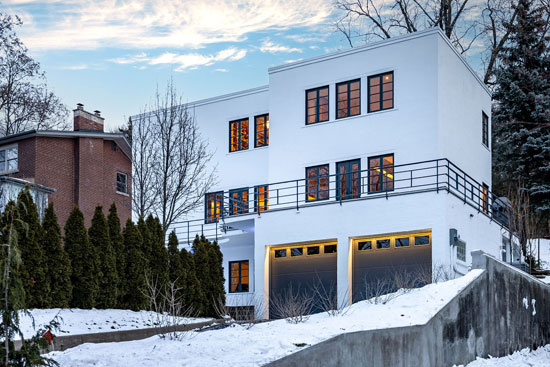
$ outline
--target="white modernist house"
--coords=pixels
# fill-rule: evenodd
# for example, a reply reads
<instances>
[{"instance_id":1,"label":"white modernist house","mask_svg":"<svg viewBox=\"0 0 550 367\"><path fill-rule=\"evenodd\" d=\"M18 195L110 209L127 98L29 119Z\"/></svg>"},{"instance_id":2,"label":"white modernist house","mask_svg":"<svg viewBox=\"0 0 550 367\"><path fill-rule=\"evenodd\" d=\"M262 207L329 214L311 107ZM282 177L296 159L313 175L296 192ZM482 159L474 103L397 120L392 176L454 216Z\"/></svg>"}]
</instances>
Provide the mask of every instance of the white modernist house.
<instances>
[{"instance_id":1,"label":"white modernist house","mask_svg":"<svg viewBox=\"0 0 550 367\"><path fill-rule=\"evenodd\" d=\"M431 273L435 267L443 267L456 274L465 274L471 261L470 250L479 249L506 259L509 255L503 247L503 236L507 233L501 207L491 192L491 93L439 29L430 30L270 68L269 85L188 104L215 155L219 182L205 198L203 209L187 222L177 224L176 229L181 242L191 241L197 232L217 239L223 253L228 305L245 305L254 298L263 300L265 317L276 317L273 305L276 298L291 289L305 292L319 286L343 302L354 302L368 296L374 282L398 271Z\"/></svg>"}]
</instances>

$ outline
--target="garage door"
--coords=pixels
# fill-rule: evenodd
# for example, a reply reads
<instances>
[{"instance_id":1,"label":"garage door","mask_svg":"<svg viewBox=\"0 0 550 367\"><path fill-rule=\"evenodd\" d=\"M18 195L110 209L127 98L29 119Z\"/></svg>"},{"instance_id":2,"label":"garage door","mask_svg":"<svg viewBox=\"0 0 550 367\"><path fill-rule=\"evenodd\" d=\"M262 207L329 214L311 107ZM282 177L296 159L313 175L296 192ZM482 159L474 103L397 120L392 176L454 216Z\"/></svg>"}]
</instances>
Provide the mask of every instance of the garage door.
<instances>
[{"instance_id":1,"label":"garage door","mask_svg":"<svg viewBox=\"0 0 550 367\"><path fill-rule=\"evenodd\" d=\"M353 253L352 298L354 302L392 292L401 287L415 287L422 286L431 281L432 261L432 238L430 230L421 232L405 233L368 237L353 240Z\"/></svg>"},{"instance_id":2,"label":"garage door","mask_svg":"<svg viewBox=\"0 0 550 367\"><path fill-rule=\"evenodd\" d=\"M308 298L312 299L311 313L323 311L323 301L317 296L320 291L329 299L336 297L337 275L337 247L336 242L309 244L270 248L270 286L269 290L270 310L270 318L282 318L281 307L288 302L290 297L294 297L299 301Z\"/></svg>"}]
</instances>

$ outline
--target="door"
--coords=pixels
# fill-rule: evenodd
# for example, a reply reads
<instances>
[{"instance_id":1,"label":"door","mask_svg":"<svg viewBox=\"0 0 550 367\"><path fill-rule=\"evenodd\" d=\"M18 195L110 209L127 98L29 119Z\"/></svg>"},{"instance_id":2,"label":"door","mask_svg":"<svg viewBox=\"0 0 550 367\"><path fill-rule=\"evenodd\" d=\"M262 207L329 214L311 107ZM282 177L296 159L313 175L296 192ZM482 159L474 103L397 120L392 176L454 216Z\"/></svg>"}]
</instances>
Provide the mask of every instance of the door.
<instances>
[{"instance_id":1,"label":"door","mask_svg":"<svg viewBox=\"0 0 550 367\"><path fill-rule=\"evenodd\" d=\"M345 200L360 197L361 191L361 178L360 159L358 159L337 163L337 191L336 200Z\"/></svg>"}]
</instances>

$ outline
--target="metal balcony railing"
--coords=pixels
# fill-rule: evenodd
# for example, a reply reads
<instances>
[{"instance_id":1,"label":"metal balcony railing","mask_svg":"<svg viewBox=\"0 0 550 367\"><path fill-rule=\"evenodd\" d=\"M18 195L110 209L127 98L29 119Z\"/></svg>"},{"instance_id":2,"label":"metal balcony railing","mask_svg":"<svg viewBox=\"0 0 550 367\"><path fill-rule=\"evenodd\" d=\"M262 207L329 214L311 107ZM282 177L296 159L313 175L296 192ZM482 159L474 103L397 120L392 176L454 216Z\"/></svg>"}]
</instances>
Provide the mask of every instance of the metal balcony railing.
<instances>
[{"instance_id":1,"label":"metal balcony railing","mask_svg":"<svg viewBox=\"0 0 550 367\"><path fill-rule=\"evenodd\" d=\"M446 158L412 163L372 168L365 170L322 176L266 184L268 194L264 196L256 195L254 186L244 190L245 194L237 195L230 195L230 191L219 192L215 199L208 201L205 197L205 207L206 217L202 219L178 222L172 227L176 232L180 241L192 242L195 236L203 234L211 240L218 239L232 229L229 219L285 210L300 210L314 206L334 204L345 205L349 202L382 198L389 199L396 196L435 191L445 191L455 196L466 204L503 226L507 226L507 204L493 195L484 185L478 182Z\"/></svg>"}]
</instances>

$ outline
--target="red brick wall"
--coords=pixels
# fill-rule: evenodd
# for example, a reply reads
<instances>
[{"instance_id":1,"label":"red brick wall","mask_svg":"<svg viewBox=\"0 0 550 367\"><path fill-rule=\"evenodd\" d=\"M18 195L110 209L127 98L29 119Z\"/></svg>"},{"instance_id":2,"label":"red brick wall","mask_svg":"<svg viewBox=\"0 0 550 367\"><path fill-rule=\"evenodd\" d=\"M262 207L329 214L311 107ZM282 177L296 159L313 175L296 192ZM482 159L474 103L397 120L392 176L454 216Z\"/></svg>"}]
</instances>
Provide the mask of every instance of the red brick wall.
<instances>
[{"instance_id":1,"label":"red brick wall","mask_svg":"<svg viewBox=\"0 0 550 367\"><path fill-rule=\"evenodd\" d=\"M2 148L11 146L16 145L18 146L18 171L10 174L8 176L24 179L29 181L34 182L35 176L35 151L36 153L35 139L34 137L22 140L15 143L5 144L0 146Z\"/></svg>"},{"instance_id":2,"label":"red brick wall","mask_svg":"<svg viewBox=\"0 0 550 367\"><path fill-rule=\"evenodd\" d=\"M103 139L81 138L77 139L78 151L78 178L77 195L79 208L83 213L87 227L91 224L91 221L96 205L104 205L103 165L104 167L103 146L104 142Z\"/></svg>"},{"instance_id":3,"label":"red brick wall","mask_svg":"<svg viewBox=\"0 0 550 367\"><path fill-rule=\"evenodd\" d=\"M130 159L122 152L118 146L113 150L111 141L104 141L104 152L103 154L105 162L103 169L103 180L104 186L103 190L104 194L104 208L106 213L113 202L116 204L119 217L123 226L127 219L132 217L132 205L130 196L121 194L116 192L116 173L119 172L127 174L128 178L128 184L129 194L131 194L132 182L131 180L132 168Z\"/></svg>"}]
</instances>

